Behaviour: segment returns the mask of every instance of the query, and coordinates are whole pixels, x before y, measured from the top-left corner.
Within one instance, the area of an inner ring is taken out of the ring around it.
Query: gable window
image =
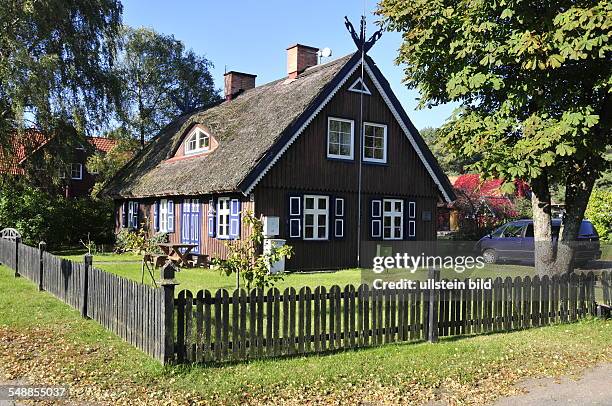
[[[78,163],[74,163],[70,164],[70,171],[71,179],[76,180],[82,180],[83,176],[83,171],[82,164]]]
[[[218,198],[217,215],[217,238],[229,238],[230,228],[230,198]]]
[[[369,162],[386,163],[387,157],[387,126],[385,125],[370,123],[364,123],[363,143],[364,147],[363,152],[363,160]]]
[[[395,199],[383,199],[383,239],[390,240],[398,240],[403,238],[403,200]]]
[[[210,136],[200,129],[196,128],[188,137],[185,143],[185,155],[195,154],[198,153],[208,151],[210,147]]]
[[[327,240],[328,236],[329,196],[304,195],[304,240]]]
[[[331,158],[352,160],[354,155],[354,122],[350,120],[329,117],[328,122],[327,153],[327,157]]]

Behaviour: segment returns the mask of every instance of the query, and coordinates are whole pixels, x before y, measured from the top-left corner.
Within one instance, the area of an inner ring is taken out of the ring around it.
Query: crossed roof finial
[[[382,29],[377,30],[366,42],[365,36],[366,34],[366,20],[365,16],[361,16],[360,27],[360,31],[359,36],[356,32],[353,25],[345,15],[345,25],[347,29],[350,33],[355,44],[360,51],[363,51],[364,54],[367,53],[380,38],[382,35]]]

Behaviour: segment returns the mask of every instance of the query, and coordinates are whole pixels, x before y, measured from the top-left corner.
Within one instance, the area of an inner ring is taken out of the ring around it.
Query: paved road
[[[541,406],[558,405],[597,405],[608,406],[612,405],[612,363],[607,363],[588,370],[576,381],[566,377],[556,380],[552,378],[530,379],[523,382],[519,386],[529,391],[524,394],[502,399],[495,403],[495,406],[536,405]]]

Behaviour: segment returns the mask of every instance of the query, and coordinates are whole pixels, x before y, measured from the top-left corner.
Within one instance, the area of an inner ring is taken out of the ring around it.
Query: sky
[[[348,16],[358,30],[360,16],[365,12],[368,23],[368,38],[375,30],[376,17],[372,14],[376,5],[376,0],[313,0],[302,2],[271,0],[236,0],[232,1],[188,0],[123,0],[124,11],[123,18],[125,24],[135,27],[146,26],[165,34],[172,34],[189,48],[213,62],[212,72],[217,88],[223,88],[223,72],[234,70],[258,75],[256,81],[257,86],[286,76],[286,48],[296,43],[322,48],[329,47],[333,53],[330,58],[324,58],[322,63],[353,52],[357,49],[344,25],[344,15]],[[402,83],[403,69],[394,63],[401,41],[401,34],[385,32],[369,53],[386,77],[417,129],[440,126],[450,115],[455,106],[445,105],[430,109],[416,110],[419,95],[416,90],[410,90]]]

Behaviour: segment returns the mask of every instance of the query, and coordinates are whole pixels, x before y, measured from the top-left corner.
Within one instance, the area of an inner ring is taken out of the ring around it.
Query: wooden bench
[[[208,263],[209,255],[205,254],[195,254],[193,253],[189,255],[191,257],[189,261],[192,266],[195,267],[203,267],[208,266]]]

